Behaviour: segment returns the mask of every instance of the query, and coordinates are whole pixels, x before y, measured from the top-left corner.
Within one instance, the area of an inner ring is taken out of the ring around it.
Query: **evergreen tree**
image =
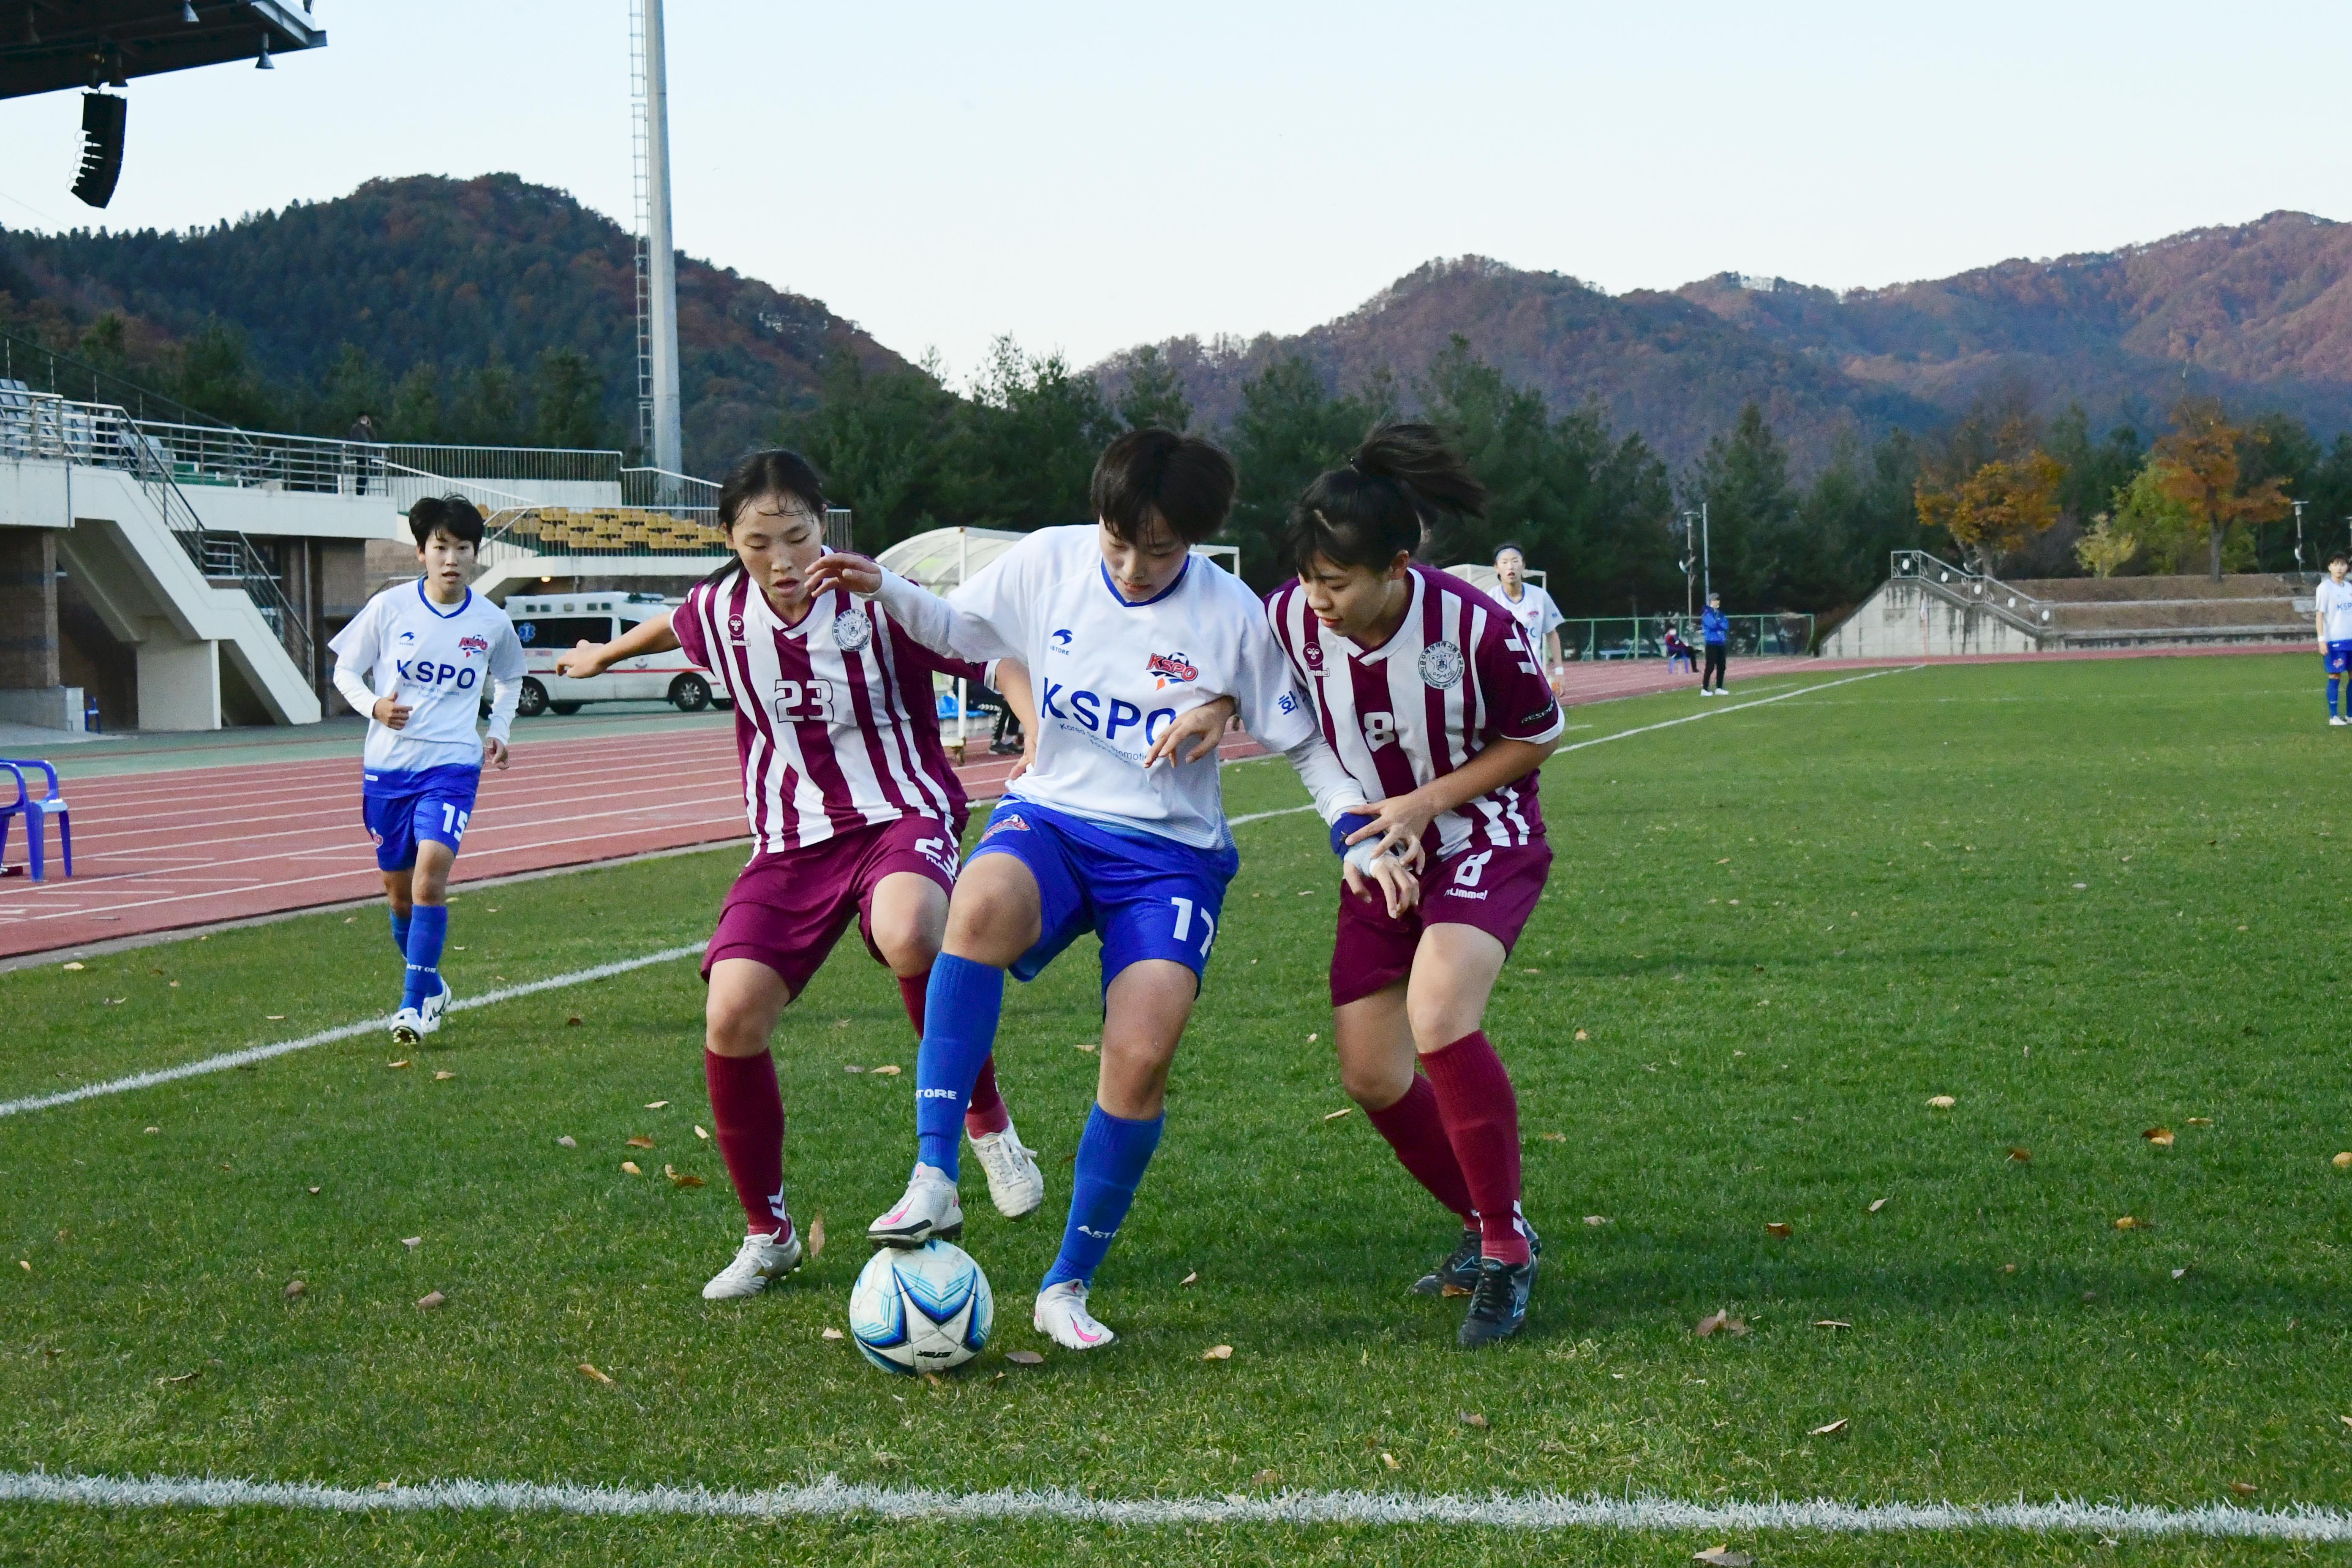
[[[1189,428],[1193,412],[1174,370],[1155,345],[1145,345],[1129,355],[1126,384],[1115,408],[1121,424],[1128,429],[1156,427],[1181,433]]]

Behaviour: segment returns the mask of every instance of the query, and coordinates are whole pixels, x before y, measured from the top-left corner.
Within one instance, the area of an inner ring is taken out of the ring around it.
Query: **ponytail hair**
[[[1318,556],[1338,564],[1385,570],[1399,553],[1417,555],[1429,531],[1445,516],[1484,517],[1487,492],[1435,426],[1419,423],[1389,423],[1374,428],[1342,467],[1325,472],[1311,483],[1294,509],[1283,545],[1296,569],[1303,573]]]
[[[718,525],[729,535],[745,507],[761,499],[773,495],[795,500],[822,521],[827,508],[822,480],[811,464],[798,453],[780,447],[754,450],[744,455],[730,468],[721,483],[717,508]],[[741,568],[740,562],[731,557],[702,581],[716,585]]]

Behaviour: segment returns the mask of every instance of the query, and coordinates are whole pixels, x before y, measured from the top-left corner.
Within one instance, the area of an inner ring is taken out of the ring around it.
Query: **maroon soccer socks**
[[[1479,1217],[1483,1256],[1516,1266],[1530,1261],[1530,1247],[1519,1214],[1521,1171],[1519,1130],[1515,1093],[1507,1071],[1482,1030],[1419,1058],[1433,1093],[1437,1111]]]
[[[705,1065],[717,1142],[747,1219],[748,1234],[766,1235],[782,1231],[789,1225],[783,1195],[782,1160],[784,1116],[772,1054],[766,1051],[746,1058],[723,1057],[706,1049]]]
[[[1459,1216],[1465,1226],[1475,1226],[1475,1205],[1450,1139],[1430,1079],[1416,1072],[1406,1094],[1386,1108],[1366,1111],[1372,1125],[1391,1144],[1402,1164],[1443,1205]]]

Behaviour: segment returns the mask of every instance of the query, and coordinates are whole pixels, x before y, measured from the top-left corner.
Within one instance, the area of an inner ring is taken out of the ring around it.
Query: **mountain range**
[[[2219,395],[2234,411],[2285,411],[2324,436],[2352,427],[2352,225],[2284,211],[2242,226],[2204,228],[2113,251],[1999,263],[1940,279],[1845,292],[1726,272],[1672,289],[1609,293],[1563,273],[1521,270],[1477,256],[1428,262],[1338,319],[1297,335],[1173,340],[1156,345],[1206,428],[1228,424],[1248,379],[1281,358],[1303,357],[1334,391],[1353,390],[1384,370],[1412,386],[1455,336],[1508,379],[1543,391],[1556,414],[1590,402],[1679,469],[1756,402],[1803,471],[1821,467],[1843,441],[1945,425],[1990,391],[2054,412],[2078,402],[2096,427],[2125,422],[2154,433],[2184,391]],[[592,367],[613,439],[633,427],[635,366],[632,243],[624,228],[562,192],[499,174],[463,181],[429,176],[372,180],[349,195],[182,232],[0,232],[0,317],[62,346],[105,311],[121,315],[133,365],[217,321],[235,328],[264,374],[320,386],[352,346],[391,382],[422,364],[447,373],[499,362],[522,372],[549,346],[578,350]],[[824,303],[690,258],[679,258],[680,332],[688,466],[707,473],[815,400],[828,356],[853,356],[867,373],[908,370],[907,361]],[[1131,349],[1093,368],[1115,399],[1137,354]]]
[[[1562,273],[1519,270],[1481,257],[1433,261],[1415,269],[1349,313],[1296,336],[1173,340],[1156,345],[1206,424],[1220,425],[1239,407],[1241,384],[1279,357],[1301,355],[1336,389],[1353,388],[1384,367],[1411,382],[1455,335],[1511,380],[1543,390],[1555,410],[1596,402],[1619,431],[1636,431],[1677,467],[1691,460],[1752,401],[1759,405],[1802,468],[1820,465],[1844,437],[1944,425],[1990,392],[2021,390],[2047,414],[2078,402],[2096,427],[2125,422],[2155,432],[2184,392],[2217,395],[2233,410],[2289,412],[2324,434],[2352,427],[2352,226],[2284,211],[2242,226],[2198,229],[2148,244],[2044,260],[2011,260],[1935,280],[1846,292],[1725,272],[1676,289],[1610,294]],[[1116,391],[1135,354],[1130,350],[1097,368]]]

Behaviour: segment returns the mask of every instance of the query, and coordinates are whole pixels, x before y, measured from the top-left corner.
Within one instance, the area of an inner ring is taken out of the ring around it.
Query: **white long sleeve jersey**
[[[503,742],[509,737],[526,662],[512,624],[501,609],[470,592],[457,606],[443,607],[426,598],[421,579],[390,587],[375,595],[329,644],[338,658],[333,681],[348,702],[371,718],[362,760],[370,774],[412,774],[437,766],[481,764],[482,742],[477,730],[479,705],[488,687],[494,699],[487,733]],[[395,731],[373,719],[373,703],[385,696],[411,708],[404,727]]]
[[[877,596],[897,624],[936,652],[967,659],[1015,658],[1028,668],[1038,706],[1037,763],[1012,785],[1012,795],[1078,816],[1213,849],[1228,843],[1216,758],[1142,768],[1151,745],[1185,710],[1230,694],[1251,736],[1293,761],[1328,822],[1365,804],[1363,794],[1327,745],[1253,592],[1206,557],[1190,557],[1175,583],[1150,600],[1129,604],[1112,586],[1092,524],[1035,531],[944,600],[889,572]]]

